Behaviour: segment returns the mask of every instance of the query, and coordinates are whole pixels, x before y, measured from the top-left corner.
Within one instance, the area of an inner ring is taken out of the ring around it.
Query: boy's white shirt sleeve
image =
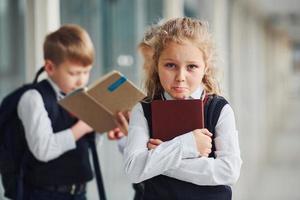
[[[215,141],[216,151],[216,159],[212,158],[199,157],[194,137],[191,132],[175,138],[170,141],[162,143],[153,150],[148,150],[146,145],[149,140],[149,132],[147,122],[143,113],[142,107],[139,103],[133,110],[130,118],[129,133],[127,144],[124,153],[125,171],[131,181],[137,183],[161,174],[181,180],[193,183],[199,185],[231,185],[236,181],[239,175],[241,164],[240,153],[233,111],[229,105],[224,107],[220,115],[216,128],[216,136]]]
[[[177,168],[180,166],[182,159],[198,157],[199,156],[193,134],[191,132],[177,137],[172,140],[163,143],[153,150],[148,150],[147,145],[148,140],[149,142],[149,132],[147,122],[144,116],[141,104],[137,104],[132,110],[130,118],[128,139],[124,151],[124,156],[125,172],[128,176],[131,181],[137,183],[161,174],[162,174],[168,170]]]
[[[233,185],[237,180],[240,174],[240,170],[242,162],[240,156],[240,152],[238,140],[238,133],[236,129],[234,114],[232,108],[228,104],[225,105],[220,114],[217,124],[215,128],[216,136],[214,140],[216,149],[215,153],[216,159],[212,158],[202,157],[191,159],[183,159],[180,164],[176,169],[172,169],[165,172],[164,175],[199,185]]]
[[[23,124],[25,132],[25,136],[30,150],[36,158],[41,161],[46,162],[56,158],[68,151],[76,148],[76,144],[75,139],[71,131],[71,129],[67,129],[54,134],[51,123],[50,119],[46,110],[44,104],[42,97],[38,91],[33,89],[28,91],[24,93],[19,102],[17,110],[19,117]]]

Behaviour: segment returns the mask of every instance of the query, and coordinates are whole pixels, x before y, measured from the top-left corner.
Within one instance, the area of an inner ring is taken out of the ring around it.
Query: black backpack
[[[14,199],[20,199],[22,196],[22,192],[23,186],[22,182],[23,174],[23,168],[25,161],[28,156],[29,152],[25,138],[24,128],[21,121],[18,116],[17,111],[18,102],[24,93],[30,89],[33,89],[37,83],[38,78],[40,74],[45,70],[43,66],[37,73],[33,83],[27,84],[22,86],[11,93],[4,98],[1,104],[0,109],[0,170],[4,191],[4,195],[9,198]]]

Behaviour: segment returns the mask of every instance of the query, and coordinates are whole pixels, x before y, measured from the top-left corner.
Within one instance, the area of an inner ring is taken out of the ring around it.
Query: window
[[[21,85],[25,80],[25,63],[24,46],[25,36],[24,32],[25,28],[24,23],[24,0],[1,0],[0,3],[0,100],[5,96],[11,91]]]
[[[62,24],[69,23],[75,23],[80,25],[88,31],[92,38],[96,51],[96,63],[95,63],[91,79],[95,78],[102,74],[114,69],[120,71],[128,77],[131,81],[138,82],[140,74],[140,64],[137,52],[137,45],[141,38],[146,25],[156,22],[161,19],[162,13],[162,1],[158,0],[151,0],[144,1],[136,0],[132,1],[120,0],[72,0],[72,4],[67,0],[61,0],[61,20]]]

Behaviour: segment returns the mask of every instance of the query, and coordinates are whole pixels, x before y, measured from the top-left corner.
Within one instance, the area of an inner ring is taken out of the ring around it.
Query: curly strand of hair
[[[166,46],[169,41],[172,41],[180,43],[186,40],[191,40],[203,53],[206,69],[207,67],[207,72],[203,78],[203,82],[205,90],[207,90],[207,93],[214,94],[219,94],[220,92],[219,86],[217,81],[215,77],[215,62],[216,58],[215,47],[210,33],[209,32],[209,26],[207,22],[195,19],[184,17],[180,18],[172,19],[156,27],[155,32],[152,36],[151,43],[151,48],[153,48],[153,56],[148,67],[151,68],[147,71],[147,75],[146,80],[144,85],[149,96],[153,97],[164,91],[160,83],[157,68],[160,55],[163,50]]]

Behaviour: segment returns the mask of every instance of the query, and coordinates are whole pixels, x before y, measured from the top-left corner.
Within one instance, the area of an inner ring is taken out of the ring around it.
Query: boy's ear
[[[55,68],[54,63],[50,60],[45,60],[45,66],[44,64],[45,70],[47,73],[47,74],[51,76],[54,72],[55,69],[53,68]]]

